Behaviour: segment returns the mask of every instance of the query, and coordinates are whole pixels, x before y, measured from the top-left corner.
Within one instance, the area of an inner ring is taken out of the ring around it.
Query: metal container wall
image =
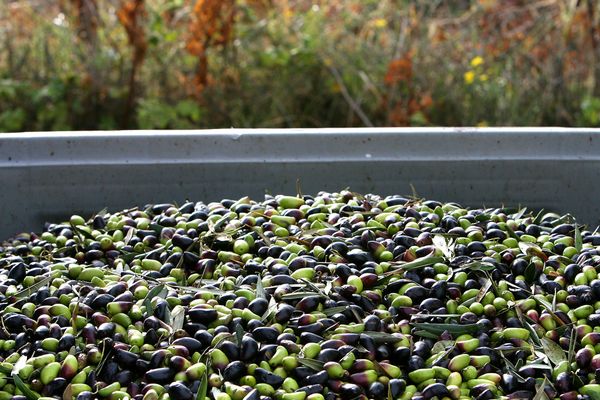
[[[315,193],[320,190],[334,191],[348,187],[357,192],[387,194],[411,194],[414,188],[419,196],[446,201],[455,201],[468,206],[518,206],[572,213],[579,220],[595,226],[600,220],[600,130],[551,128],[502,128],[472,129],[438,128],[416,129],[376,129],[244,130],[98,132],[75,132],[0,134],[0,239],[22,231],[41,231],[44,221],[58,221],[76,212],[88,216],[105,207],[114,211],[136,205],[161,202],[182,202],[186,199],[210,201],[247,195],[260,199],[265,192],[294,194],[299,179],[304,193]]]

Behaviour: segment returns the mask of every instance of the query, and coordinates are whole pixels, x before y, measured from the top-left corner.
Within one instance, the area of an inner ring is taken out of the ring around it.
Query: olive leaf
[[[334,315],[335,314],[340,313],[344,311],[349,307],[347,306],[338,306],[329,308],[323,310],[323,314],[324,314],[328,317],[330,317]]]
[[[461,316],[463,314],[440,314],[420,313],[416,313],[418,314],[413,314],[409,317],[417,319],[438,318],[456,318]]]
[[[143,303],[146,309],[146,316],[150,316],[153,315],[152,299],[156,297],[163,298],[163,299],[167,296],[168,291],[167,287],[163,284],[156,286],[150,290],[144,298]]]
[[[405,271],[412,270],[429,266],[434,264],[443,262],[445,258],[441,257],[433,257],[429,256],[425,257],[407,263],[399,266]]]
[[[417,330],[413,332],[413,335],[426,338],[434,339],[438,339],[439,337],[439,335],[423,330]]]
[[[551,366],[537,362],[538,360],[537,360],[532,363],[528,363],[527,365],[523,365],[523,366],[519,368],[519,372],[522,372],[523,369],[530,369],[545,370],[552,371],[553,369]]]
[[[522,207],[524,208],[520,208],[517,213],[512,216],[513,221],[514,220],[518,220],[522,218],[525,214],[527,211],[527,207]]]
[[[96,375],[100,375],[105,364],[110,357],[112,352],[112,346],[109,345],[109,339],[107,338],[102,341],[99,347],[100,347],[102,356],[100,361],[97,366],[95,370]]]
[[[544,379],[542,383],[536,385],[536,393],[533,398],[532,400],[550,400],[545,392],[544,388],[547,382],[547,379],[544,375]]]
[[[531,340],[536,346],[541,347],[542,345],[539,337],[537,333],[529,323],[527,322],[528,318],[525,316],[523,314],[519,307],[515,307],[514,309],[518,319],[519,319],[524,328],[528,330],[530,333],[530,338]]]
[[[283,294],[282,299],[285,300],[295,300],[302,299],[308,296],[322,296],[314,292],[295,292],[291,293]]]
[[[319,372],[323,370],[324,362],[317,360],[304,358],[299,356],[298,361],[299,363],[307,367]]]
[[[185,308],[177,304],[170,313],[170,321],[169,325],[172,327],[173,331],[176,331],[182,329],[184,324],[185,316]]]
[[[444,352],[449,348],[447,347],[454,346],[455,341],[451,340],[440,340],[433,345],[431,352],[432,354],[436,354],[442,352]]]
[[[460,266],[455,272],[459,272],[464,270],[479,271],[488,271],[493,270],[497,267],[496,266],[490,263],[478,261],[474,261],[467,263]]]
[[[359,323],[363,323],[363,319],[362,317],[354,307],[351,307],[350,310],[352,314],[353,314],[355,318]]]
[[[269,302],[268,308],[262,316],[261,319],[262,322],[266,321],[276,310],[277,308],[277,302],[273,296],[272,296]]]
[[[47,287],[52,280],[53,279],[51,276],[47,276],[38,282],[16,293],[14,296],[17,299],[27,298],[28,297],[32,294],[36,292],[40,289],[44,287]]]
[[[475,299],[476,302],[480,302],[487,293],[492,286],[492,279],[485,279],[485,283],[481,288],[478,293]]]
[[[205,400],[206,398],[207,391],[208,385],[208,368],[203,375],[195,400]]]
[[[577,250],[578,253],[581,252],[583,244],[582,239],[582,237],[578,224],[575,224],[574,231],[574,238],[575,246],[574,246]]]
[[[384,277],[377,281],[376,286],[382,286],[387,284],[394,275],[400,274],[406,271],[421,268],[445,261],[443,257],[427,256],[407,263],[394,263],[393,266],[397,267],[397,268],[384,274]]]
[[[383,332],[371,331],[365,331],[360,335],[364,335],[370,337],[377,344],[386,344],[390,343],[391,344],[396,343],[402,340],[400,337],[387,333]]]
[[[76,301],[75,304],[73,311],[71,315],[71,323],[73,331],[76,335],[77,331],[77,318],[79,310],[79,301]]]
[[[433,239],[432,240],[434,245],[441,250],[443,255],[447,258],[451,259],[453,255],[448,244],[448,242],[444,236],[438,235],[434,235]]]
[[[242,324],[236,324],[235,327],[235,336],[238,347],[239,346],[242,344],[242,340],[245,332],[241,325]]]
[[[507,224],[506,225],[506,229],[510,237],[517,240],[520,240],[519,236],[517,235],[516,234],[512,228]]]
[[[41,396],[33,391],[26,385],[18,374],[13,374],[12,377],[15,385],[23,394],[29,400],[36,400],[40,398]]]
[[[575,327],[573,326],[571,330],[569,345],[568,356],[568,362],[569,370],[575,355],[575,350],[577,342],[577,337]]]
[[[540,222],[550,219],[554,219],[556,223],[560,221],[562,217],[559,214],[551,212],[550,212],[543,214],[541,217]]]
[[[75,225],[71,223],[70,224],[71,228],[76,232],[78,236],[82,236],[88,239],[94,240],[95,239],[93,235],[92,235],[88,232],[86,230],[82,229]],[[81,243],[85,242],[82,239]]]
[[[467,324],[463,325],[453,324],[431,323],[411,323],[415,328],[438,335],[446,331],[453,335],[460,334],[473,334],[477,332],[479,328],[477,324]]]
[[[534,218],[532,222],[532,224],[538,225],[539,224],[540,224],[543,218],[545,210],[543,208],[539,210],[539,211]]]
[[[308,288],[320,294],[325,297],[326,297],[326,294],[318,287],[307,279],[301,278],[300,281],[305,284]]]
[[[566,360],[565,354],[563,349],[557,344],[549,338],[543,336],[540,340],[545,354],[550,360],[553,364],[557,365],[561,362]]]
[[[136,232],[136,229],[132,227],[127,231],[127,233],[123,241],[125,245],[128,245],[129,243],[132,239]]]
[[[258,277],[256,284],[256,297],[259,298],[265,299],[267,298],[262,281],[262,279],[260,275],[257,275]]]
[[[444,359],[454,350],[454,346],[452,346],[450,347],[444,351],[439,353],[434,356],[431,362],[432,366],[436,366]]]
[[[535,295],[533,296],[536,301],[550,314],[557,323],[559,325],[564,325],[564,322],[554,313],[556,302],[556,291],[553,296],[553,300],[552,304],[547,301],[542,295]]]
[[[519,242],[518,244],[519,248],[523,254],[531,256],[537,256],[541,258],[542,260],[546,261],[548,257],[546,255],[538,245],[534,243],[524,242]]]

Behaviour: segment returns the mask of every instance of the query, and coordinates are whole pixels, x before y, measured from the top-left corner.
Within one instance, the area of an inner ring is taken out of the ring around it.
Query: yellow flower
[[[479,80],[483,82],[487,81],[488,79],[488,75],[486,74],[482,74],[479,76]]]
[[[464,75],[464,79],[465,83],[469,85],[473,83],[475,78],[475,74],[474,71],[467,71]]]
[[[470,65],[474,68],[475,68],[480,65],[484,63],[483,57],[477,56],[471,60]]]
[[[477,127],[487,127],[488,125],[487,121],[481,121],[477,123]]]
[[[374,20],[374,26],[377,28],[383,28],[387,26],[387,21],[383,18],[379,18]]]

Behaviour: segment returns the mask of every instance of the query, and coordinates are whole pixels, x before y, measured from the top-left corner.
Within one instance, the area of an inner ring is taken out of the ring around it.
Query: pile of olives
[[[0,400],[49,399],[221,400],[438,399],[600,399],[600,235],[577,223],[573,216],[506,208],[472,209],[449,203],[399,196],[362,195],[346,190],[312,196],[267,195],[262,202],[244,198],[210,203],[156,204],[109,213],[104,210],[87,219],[75,214],[66,222],[45,224],[42,234],[24,233],[0,243]]]

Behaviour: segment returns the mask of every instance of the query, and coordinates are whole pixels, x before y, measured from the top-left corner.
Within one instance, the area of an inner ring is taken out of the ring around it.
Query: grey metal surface
[[[295,193],[296,180],[300,179],[303,192],[314,193],[320,190],[337,190],[347,187],[359,192],[411,194],[413,185],[420,196],[475,206],[518,205],[572,213],[581,221],[596,226],[600,221],[600,130],[589,129],[535,128],[449,128],[417,129],[366,129],[157,131],[113,132],[76,132],[0,134],[0,239],[21,231],[40,231],[45,221],[55,221],[75,213],[89,215],[105,207],[115,211],[129,206],[168,201],[181,202],[186,199],[209,201],[248,195],[261,199],[266,190],[275,193]]]

